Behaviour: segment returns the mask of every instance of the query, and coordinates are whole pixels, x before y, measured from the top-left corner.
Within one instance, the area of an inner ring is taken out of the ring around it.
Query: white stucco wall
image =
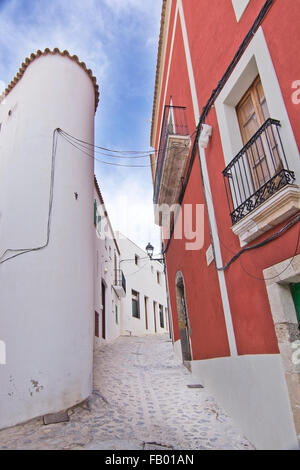
[[[133,335],[155,334],[154,317],[154,311],[153,302],[156,301],[156,317],[157,333],[162,333],[167,332],[169,327],[166,313],[167,303],[165,278],[163,265],[159,262],[155,261],[150,261],[145,251],[123,235],[116,231],[116,234],[121,253],[121,258],[120,267],[124,272],[126,280],[126,297],[121,300],[122,308],[123,334],[128,334],[129,331]],[[132,290],[139,292],[140,315],[140,319],[132,317]],[[159,304],[163,305],[164,313],[164,328],[160,328],[159,308]],[[148,299],[147,307],[148,317],[148,330],[146,329],[145,310],[145,295]],[[135,263],[135,255],[138,255],[140,259],[137,266]],[[157,282],[157,270],[160,274],[160,283]],[[128,259],[132,261],[124,261]]]
[[[94,240],[93,209],[93,159],[87,158],[59,136],[57,148],[50,242],[46,249],[25,254],[0,265],[0,339],[6,343],[6,365],[0,365],[0,428],[16,424],[36,416],[65,409],[85,399],[91,393],[94,325],[93,282],[93,248]],[[8,248],[36,247],[45,243],[47,228],[51,163],[52,133],[58,127],[89,142],[94,141],[94,123],[95,97],[93,85],[87,73],[71,59],[57,55],[42,56],[31,63],[20,80],[0,105],[0,121],[2,125],[0,135],[0,255]],[[75,200],[74,192],[79,194]]]
[[[298,448],[298,444],[293,419],[282,363],[280,355],[248,355],[235,357],[220,358],[191,362],[192,375],[195,380],[205,386],[216,398],[219,404],[223,407],[258,450],[294,450]],[[175,342],[177,353],[180,350]]]
[[[116,254],[117,264],[117,270],[119,263],[119,255],[117,246],[114,240],[114,234],[108,222],[105,207],[101,202],[96,189],[94,189],[94,198],[97,202],[98,207],[97,212],[101,217],[101,224],[99,229],[94,228],[95,238],[95,254],[94,258],[95,270],[95,288],[94,293],[95,297],[95,310],[99,315],[99,338],[95,336],[95,347],[103,342],[112,340],[120,336],[121,328],[121,313],[120,298],[114,287],[114,276],[115,270],[114,257]],[[105,341],[102,336],[102,316],[103,312],[102,297],[102,280],[106,286],[105,293]],[[116,321],[115,308],[116,304],[118,309],[118,324]]]

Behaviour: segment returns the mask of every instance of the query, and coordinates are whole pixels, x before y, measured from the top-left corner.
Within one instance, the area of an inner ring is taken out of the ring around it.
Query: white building
[[[109,218],[96,177],[94,178],[94,209],[95,243],[95,257],[94,255],[95,267],[94,279],[95,285],[94,291],[95,301],[95,346],[99,345],[105,340],[110,341],[121,335],[122,326],[121,311],[121,298],[126,295],[126,283],[122,272],[119,268],[120,252]]]
[[[0,340],[6,347],[6,365],[0,364],[0,429],[35,417],[63,410],[86,399],[91,394],[94,326],[94,261],[93,182],[94,174],[93,159],[83,157],[81,152],[53,130],[60,128],[88,142],[94,142],[94,117],[99,95],[95,77],[78,58],[64,51],[46,49],[43,53],[39,51],[25,60],[15,78],[7,88],[0,102]]]
[[[160,261],[151,261],[144,250],[139,247],[133,242],[117,231],[116,234],[121,252],[121,256],[120,267],[124,273],[126,281],[126,297],[122,298],[121,305],[123,325],[123,334],[141,335],[159,333],[163,333],[169,331],[169,323],[164,266]]]

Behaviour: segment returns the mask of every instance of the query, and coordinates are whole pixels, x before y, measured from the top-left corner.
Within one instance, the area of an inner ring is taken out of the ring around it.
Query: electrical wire
[[[102,150],[111,152],[115,153],[136,154],[143,154],[147,155],[151,154],[156,153],[159,151],[157,150],[139,151],[135,150],[119,150],[111,149],[99,146],[88,142],[77,138],[78,137],[73,136],[65,131],[61,129],[59,129],[59,131],[76,140],[84,144],[88,145],[92,147],[101,149]]]
[[[215,89],[213,89],[209,98],[206,104],[202,109],[201,115],[196,129],[196,135],[194,141],[190,159],[187,172],[180,196],[179,197],[179,204],[181,204],[183,200],[192,169],[192,168],[197,152],[198,143],[203,123],[204,123],[209,112],[219,94],[238,63],[243,54],[271,7],[275,0],[266,0],[250,29],[244,38],[230,63]],[[171,229],[171,235],[164,250],[164,254],[168,251],[174,230],[174,223]],[[202,182],[204,181],[200,156],[198,151],[198,155]]]
[[[145,262],[140,268],[132,273],[127,274],[126,277],[127,278],[135,274],[136,274],[144,268],[147,264],[147,262]]]
[[[264,281],[268,280],[272,280],[281,276],[292,264],[297,254],[299,246],[300,238],[300,231],[299,229],[298,234],[297,241],[295,250],[293,255],[288,264],[281,272],[276,274],[275,276],[263,278],[262,277],[258,277],[248,272],[250,271],[246,270],[242,263],[242,260],[240,260],[240,264],[243,271],[249,276],[257,280],[261,280]]]
[[[285,272],[292,263],[297,253],[299,245],[300,237],[300,230],[299,230],[297,242],[294,254],[286,268],[284,268],[282,272],[278,273],[276,276],[268,278],[264,278],[256,276],[248,272],[243,265],[242,260],[239,260],[242,270],[249,276],[255,279],[264,281],[267,280],[271,280],[276,278]],[[235,254],[235,252],[224,243],[221,237],[219,237],[219,240],[222,246],[227,249],[227,250],[233,254]],[[212,196],[207,186],[205,180],[204,182],[205,190],[209,197],[211,201],[212,203],[213,201]],[[213,242],[212,243],[214,253],[215,255],[215,250]],[[221,268],[217,268],[217,270],[224,270]]]
[[[256,244],[244,247],[231,258],[231,260],[222,267],[217,267],[215,268],[219,271],[224,271],[228,269],[231,264],[235,261],[244,253],[261,247],[265,245],[278,238],[295,225],[299,222],[300,222],[300,214],[299,214],[286,224],[278,231],[273,234],[262,241]],[[297,251],[299,243],[299,239],[298,238],[296,249],[296,253]],[[295,257],[296,254],[293,256]],[[300,235],[300,230],[299,233]]]
[[[53,190],[54,186],[55,166],[56,153],[57,149],[57,145],[58,129],[53,130],[52,145],[51,170],[49,197],[48,215],[47,230],[46,240],[44,244],[40,246],[32,248],[24,248],[14,249],[10,248],[5,250],[3,254],[0,257],[0,265],[4,263],[17,257],[27,253],[41,250],[47,247],[49,243],[50,238],[51,226],[51,220],[53,204]],[[9,253],[13,252],[18,252],[13,255],[6,258],[4,257]]]
[[[87,145],[94,148],[94,152],[101,155],[105,156],[109,156],[110,158],[125,159],[129,159],[148,158],[157,151],[152,151],[145,154],[137,155],[133,156],[125,155],[115,155],[108,153],[100,152],[95,149],[99,148],[104,149],[104,147],[100,147],[77,138],[66,132],[61,129],[58,130],[68,142],[72,144],[81,151],[97,161],[105,164],[114,165],[113,163],[111,162],[105,162],[94,157],[95,156],[90,154],[85,150],[90,150],[84,145]],[[115,165],[117,166],[142,167],[147,167],[156,166],[156,161],[152,164],[148,165],[124,165],[119,163]],[[185,148],[176,151],[176,156],[185,151]],[[190,136],[191,139],[197,130],[195,130]],[[166,147],[165,151],[166,150],[174,147]]]
[[[94,160],[107,165],[114,166],[124,167],[133,168],[150,168],[155,165],[154,164],[146,165],[134,165],[118,163],[114,163],[105,161],[98,159],[93,155],[87,152],[81,148],[79,147],[67,137],[59,132],[62,137],[74,147],[76,148],[86,155]]]
[[[151,154],[152,153],[149,153],[137,155],[131,156],[133,155],[115,155],[111,153],[108,153],[97,150],[98,147],[92,144],[86,142],[82,143],[83,141],[74,137],[69,135],[69,134],[62,130],[60,130],[60,133],[70,141],[71,141],[81,147],[85,150],[90,150],[89,146],[93,148],[95,153],[105,156],[108,156],[112,158],[125,159],[130,159],[149,158]]]

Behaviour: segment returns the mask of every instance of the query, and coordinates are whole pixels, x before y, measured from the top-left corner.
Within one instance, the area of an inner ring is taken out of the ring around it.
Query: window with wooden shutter
[[[259,188],[273,177],[282,168],[281,157],[276,138],[271,127],[265,133],[259,137],[247,152],[255,190]],[[254,135],[261,127],[270,116],[268,107],[260,77],[258,76],[240,101],[236,108],[239,124],[244,145],[246,145]]]

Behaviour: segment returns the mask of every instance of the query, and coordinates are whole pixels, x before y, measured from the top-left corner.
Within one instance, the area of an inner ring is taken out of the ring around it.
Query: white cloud
[[[153,92],[152,80],[149,81],[148,67],[153,63],[153,81],[155,70],[154,63],[157,49],[161,0],[83,0],[32,0],[24,2],[20,0],[11,0],[1,5],[0,22],[0,86],[10,81],[15,75],[24,59],[38,49],[57,47],[75,54],[91,68],[100,86],[100,104],[96,117],[96,127],[100,140],[97,144],[118,148],[148,148],[149,140],[150,124],[138,107],[145,106],[145,96]],[[107,167],[101,167],[101,177],[99,181],[114,229],[121,231],[143,248],[151,241],[157,253],[160,249],[160,241],[159,230],[154,224],[151,177],[143,170],[129,168],[113,172]],[[135,105],[136,125],[125,114],[132,112]],[[116,114],[122,116],[123,134],[116,122]],[[148,80],[135,78],[147,73]],[[132,55],[139,63],[129,63]],[[129,143],[123,141],[129,134]],[[146,112],[148,117],[151,113],[150,107]],[[119,105],[126,101],[126,107]]]
[[[108,213],[114,230],[118,230],[128,237],[143,249],[149,241],[154,245],[156,254],[160,251],[160,229],[154,223],[154,215],[152,199],[152,187],[146,179],[151,177],[143,173],[143,180],[139,174],[140,170],[132,169],[130,176],[123,173],[123,179],[120,175],[116,177],[113,173],[109,178],[98,179]]]
[[[98,8],[99,3],[95,0],[86,0],[82,2],[78,0],[67,1],[63,0],[54,0],[50,2],[36,1],[30,3],[30,13],[26,12],[20,17],[20,1],[12,0],[1,9],[0,22],[0,72],[11,70],[11,76],[6,79],[12,79],[23,59],[38,49],[58,47],[63,50],[67,49],[71,54],[75,54],[91,68],[94,74],[102,79],[106,76],[110,62],[103,43],[109,36],[105,19],[100,8]]]
[[[154,14],[157,10],[161,11],[161,6],[162,4],[160,0],[104,0],[104,2],[115,14],[119,14],[125,11],[131,10],[139,11],[145,13],[145,11],[148,15]]]

